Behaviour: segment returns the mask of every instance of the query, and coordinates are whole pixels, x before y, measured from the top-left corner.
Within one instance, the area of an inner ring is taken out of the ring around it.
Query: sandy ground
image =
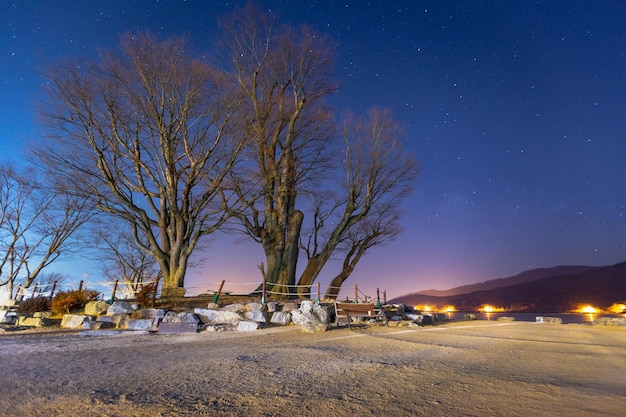
[[[563,325],[520,322],[456,322],[414,329],[374,326],[355,329],[335,328],[322,334],[303,334],[295,327],[265,329],[251,333],[203,333],[183,335],[158,335],[82,336],[75,334],[41,333],[0,335],[0,415],[5,416],[308,416],[344,416],[623,416],[626,408],[626,329],[574,324]]]

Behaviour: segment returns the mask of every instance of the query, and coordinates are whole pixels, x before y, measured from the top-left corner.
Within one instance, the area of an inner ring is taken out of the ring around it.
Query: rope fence
[[[264,304],[268,297],[284,298],[295,297],[321,301],[325,292],[331,289],[336,293],[343,296],[336,298],[345,301],[359,303],[363,302],[368,303],[386,304],[386,290],[380,291],[379,287],[374,290],[360,288],[355,283],[352,298],[345,294],[347,288],[323,285],[319,282],[313,285],[291,285],[260,282],[229,282],[223,281],[212,283],[207,283],[201,286],[185,287],[186,293],[195,296],[205,294],[214,296],[215,303],[221,294],[233,296],[260,296]],[[29,288],[23,288],[20,283],[15,291],[14,299],[22,299],[43,296],[51,299],[60,291],[91,289],[99,291],[103,299],[114,301],[115,300],[135,299],[138,292],[145,286],[156,283],[155,299],[158,295],[159,280],[144,281],[139,283],[120,281],[89,281],[81,280],[78,284],[72,283],[60,283],[56,282],[45,284],[35,284]]]

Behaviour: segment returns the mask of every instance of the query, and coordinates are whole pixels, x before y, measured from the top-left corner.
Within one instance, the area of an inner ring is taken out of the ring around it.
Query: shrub
[[[49,301],[47,297],[41,295],[37,296],[31,297],[25,300],[21,301],[17,308],[17,312],[31,314],[37,312],[43,312],[49,310]]]
[[[150,307],[148,306],[154,305],[155,296],[157,288],[158,282],[153,282],[141,286],[140,290],[136,294],[136,301],[145,307]]]
[[[84,290],[77,290],[61,291],[55,295],[51,302],[51,309],[54,314],[59,315],[69,313],[84,308],[87,303],[94,300],[99,296],[99,292],[92,290],[82,289]]]

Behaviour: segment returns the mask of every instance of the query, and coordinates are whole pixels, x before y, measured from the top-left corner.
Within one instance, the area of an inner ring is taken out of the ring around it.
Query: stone
[[[623,327],[626,326],[626,318],[608,317],[599,317],[594,323],[594,325],[611,326]]]
[[[167,311],[163,309],[149,308],[141,309],[136,311],[131,314],[131,319],[163,319]]]
[[[306,315],[312,314],[315,303],[314,302],[309,300],[304,300],[306,301],[302,301],[299,310]]]
[[[255,302],[251,303],[246,304],[245,308],[247,312],[256,311],[262,311],[266,310],[266,305],[265,307],[262,303],[258,303]]]
[[[246,307],[242,304],[230,304],[223,307],[222,310],[227,311],[241,313],[243,314],[246,310]]]
[[[282,311],[287,311],[297,310],[298,308],[298,307],[297,303],[291,302],[286,302],[282,307]]]
[[[51,311],[46,311],[44,312],[37,312],[33,313],[33,317],[36,318],[50,318],[54,315],[53,314]]]
[[[198,317],[194,313],[190,312],[183,312],[177,313],[172,311],[168,311],[163,318],[162,323],[184,323],[195,324],[197,325],[200,321]]]
[[[291,311],[291,319],[294,324],[296,324],[300,325],[305,324],[310,321],[311,321],[311,317],[306,315],[301,311],[297,309]]]
[[[154,318],[155,319],[145,318],[134,319],[130,318],[132,319],[127,320],[125,327],[129,330],[150,331],[154,331],[158,330],[158,320],[160,319]]]
[[[117,328],[121,328],[125,327],[125,322],[129,319],[130,315],[128,314],[116,314],[111,316],[100,316],[96,317],[96,321],[104,323],[103,324],[102,328],[111,328],[109,327]]]
[[[212,309],[216,310],[220,309],[220,306],[216,303],[211,302],[210,304],[209,302],[207,307],[208,309]]]
[[[496,321],[515,321],[515,318],[511,316],[501,316],[497,318]]]
[[[333,305],[325,304],[319,304],[315,303],[312,311],[314,315],[320,322],[325,323],[330,323],[335,314]]]
[[[208,324],[229,323],[236,322],[244,320],[244,316],[237,312],[232,311],[218,310],[198,308],[194,308],[194,312],[204,324]]]
[[[101,328],[102,324],[102,322],[90,321],[84,321],[82,325],[82,329],[85,330],[98,330]]]
[[[16,323],[17,326],[23,326],[40,328],[49,325],[49,321],[45,318],[40,317],[36,317],[18,316]]]
[[[308,322],[306,323],[301,325],[301,331],[305,333],[317,333],[324,332],[328,330],[330,326],[326,323],[316,322]]]
[[[82,328],[84,321],[90,321],[91,317],[90,316],[73,314],[66,314],[62,316],[61,327],[68,328]]]
[[[17,313],[12,311],[2,310],[0,310],[0,323],[11,324],[15,323],[17,320]]]
[[[117,300],[119,301],[114,301],[108,309],[106,314],[110,316],[121,314],[130,314],[138,309],[138,304],[134,303],[131,303],[127,301]]]
[[[282,311],[277,311],[272,314],[270,322],[273,324],[286,325],[290,324],[292,320],[290,312]]]
[[[267,305],[267,311],[272,313],[275,312],[280,311],[280,303],[278,302],[268,302]]]
[[[197,333],[198,329],[198,323],[182,322],[168,322],[162,321],[158,328],[158,334],[174,334],[193,333]]]
[[[562,319],[557,317],[536,317],[536,322],[539,323],[549,323],[562,324]]]
[[[103,315],[107,313],[110,306],[109,304],[101,300],[96,300],[90,301],[85,305],[85,314],[95,316]]]
[[[240,321],[237,326],[237,331],[253,331],[258,329],[259,327],[259,323],[251,321]]]
[[[265,311],[259,310],[252,310],[254,311],[249,311],[245,313],[245,319],[251,321],[253,321],[259,323],[267,323],[268,321],[268,315]]]

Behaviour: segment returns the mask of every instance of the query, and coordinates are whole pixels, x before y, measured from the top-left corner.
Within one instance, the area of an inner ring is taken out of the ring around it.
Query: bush
[[[141,286],[140,290],[136,294],[136,301],[145,307],[153,306],[154,304],[155,296],[157,288],[158,282],[153,282]]]
[[[17,312],[31,314],[37,312],[41,312],[48,311],[50,307],[48,298],[44,296],[40,295],[39,296],[31,297],[25,300],[21,301],[17,308]]]
[[[99,292],[92,290],[82,289],[84,290],[77,290],[61,291],[55,295],[51,302],[51,309],[54,314],[59,315],[70,313],[83,308],[90,301],[96,300],[99,295]]]

